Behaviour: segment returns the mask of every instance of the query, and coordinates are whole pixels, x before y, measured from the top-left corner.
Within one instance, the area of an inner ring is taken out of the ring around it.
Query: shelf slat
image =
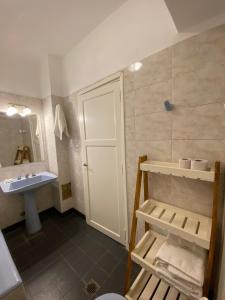
[[[148,270],[154,273],[156,270],[155,266],[153,264],[155,260],[156,255],[159,249],[166,239],[166,237],[157,233],[153,231],[147,231],[145,234],[136,246],[134,250],[132,251],[131,256],[133,261],[140,265],[147,270]]]
[[[186,210],[170,205],[164,203],[153,199],[148,199],[150,200],[146,200],[136,212],[137,217],[151,224],[159,227],[181,237],[182,238],[194,243],[206,249],[209,249],[210,242],[211,228],[212,221],[211,218],[196,214]]]
[[[182,294],[174,288],[170,286],[162,280],[150,272],[146,271],[147,270],[142,269],[135,281],[126,295],[126,299],[129,300],[150,300],[148,299],[157,300],[178,300],[176,299],[183,300],[190,300],[192,299],[188,297],[183,294]]]
[[[213,182],[215,174],[214,170],[207,171],[203,171],[188,169],[179,168],[178,164],[177,163],[173,163],[157,161],[146,161],[140,164],[140,169],[143,171],[148,171],[154,173],[158,173],[167,175],[171,175],[179,177],[183,177],[193,179],[200,179],[198,180]]]

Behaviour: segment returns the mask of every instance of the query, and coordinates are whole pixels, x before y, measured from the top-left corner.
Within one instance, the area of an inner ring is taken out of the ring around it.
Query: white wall
[[[0,91],[14,94],[40,98],[45,98],[52,94],[62,96],[62,69],[61,71],[62,58],[58,56],[51,55],[47,55],[40,60],[29,59],[29,56],[25,59],[14,57],[9,58],[11,59],[2,59],[0,54]]]
[[[46,99],[50,94],[51,96],[51,83],[50,79],[49,62],[49,57],[44,57],[42,61],[40,67],[40,74],[41,92],[41,97],[42,99]]]
[[[63,73],[64,96],[70,95],[74,92],[95,82],[113,73],[123,69],[135,61],[140,60],[148,56],[172,45],[179,41],[218,25],[224,23],[225,19],[225,15],[218,15],[199,24],[192,24],[191,28],[185,30],[187,33],[178,33],[164,0],[129,0],[112,14],[103,22],[97,27],[84,39],[69,52],[64,56],[62,69]]]
[[[62,57],[58,56],[49,55],[48,57],[49,71],[50,80],[51,88],[51,94],[54,95],[62,97],[65,95],[63,95],[63,91],[62,84],[63,86],[62,70]]]
[[[197,24],[205,21],[225,12],[225,1],[221,0],[197,0],[199,1],[193,0],[165,0],[165,4],[166,3],[175,23],[177,28],[180,32],[184,31],[188,28],[194,25],[192,24]]]
[[[40,76],[41,84],[41,95],[43,99],[46,99],[49,95],[63,96],[63,91],[62,84],[63,86],[62,71],[62,57],[53,55],[49,55],[43,59],[41,63],[41,78]]]
[[[63,74],[65,89],[64,93],[68,95],[75,91],[92,83],[127,66],[132,63],[174,43],[177,39],[177,32],[175,26],[167,8],[163,0],[129,0],[103,22],[65,56],[63,62]]]
[[[29,96],[44,98],[51,94],[59,96],[67,96],[78,89],[83,87],[119,70],[124,68],[134,61],[142,59],[159,50],[169,46],[179,40],[190,36],[190,34],[177,34],[177,31],[164,0],[128,0],[105,20],[100,24],[65,56],[63,60],[63,72],[61,72],[60,57],[53,56],[43,57],[41,63],[39,59],[27,56],[22,58],[15,52],[6,61],[4,53],[0,53],[0,91]],[[61,85],[64,80],[64,86],[63,91]],[[46,67],[52,69],[47,71]]]
[[[29,59],[29,57],[24,58],[20,58],[16,57],[16,48],[15,50],[15,56],[6,58],[5,55],[1,55],[1,51],[0,54],[0,91],[22,95],[34,97],[41,97],[40,90],[41,92],[40,83],[40,61],[34,61],[33,59]]]

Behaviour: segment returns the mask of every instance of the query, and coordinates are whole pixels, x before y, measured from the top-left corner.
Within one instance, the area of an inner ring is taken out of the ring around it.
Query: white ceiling
[[[85,36],[115,10],[127,0],[0,0],[0,53],[1,59],[5,56],[13,55],[13,57],[28,58],[39,57],[46,54],[63,55],[68,51]]]
[[[209,19],[221,14],[225,13],[225,0],[165,0],[165,1],[173,19],[178,31],[183,32],[196,25]]]
[[[155,9],[155,4],[158,0],[0,0],[0,91],[39,97],[42,95],[41,89],[41,62],[49,55],[55,55],[62,56],[66,54],[101,23],[104,29],[105,24],[104,20],[112,14],[113,20],[117,25],[118,20],[130,15],[143,6],[146,1],[152,7],[151,11],[156,19],[161,17],[161,10]],[[185,31],[190,27],[225,12],[225,0],[159,0],[163,3],[163,10],[166,14],[170,12],[178,31]],[[133,35],[132,27],[127,26],[127,35]],[[146,16],[142,15],[146,20],[150,17],[150,13]],[[125,8],[128,3],[130,8],[127,11]],[[130,19],[130,22],[135,22],[136,18]],[[145,47],[141,43],[138,48]],[[134,24],[137,28],[141,24]],[[168,8],[164,5],[166,1]],[[97,34],[97,39],[101,38]],[[157,27],[155,32],[157,35]]]

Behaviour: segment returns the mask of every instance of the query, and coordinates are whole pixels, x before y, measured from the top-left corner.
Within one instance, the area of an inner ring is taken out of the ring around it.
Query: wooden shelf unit
[[[214,170],[206,171],[202,171],[189,169],[179,168],[178,164],[177,163],[173,163],[156,161],[146,161],[140,164],[140,170],[160,174],[177,176],[178,177],[183,177],[193,179],[197,179],[199,180],[213,182],[214,180],[215,175],[215,171]]]
[[[154,263],[155,257],[158,250],[166,239],[166,237],[150,230],[150,225],[154,225],[167,232],[172,233],[199,246],[208,250],[208,258],[203,289],[203,296],[208,297],[213,281],[212,277],[216,243],[218,205],[220,194],[220,162],[216,162],[213,170],[207,171],[199,171],[179,168],[178,164],[172,163],[152,161],[147,160],[147,155],[139,157],[137,172],[136,185],[132,222],[126,278],[125,279],[125,295],[128,300],[174,300],[193,299],[186,296],[158,277]],[[149,198],[148,181],[148,172],[181,177],[198,180],[203,180],[212,183],[213,195],[212,216],[210,218]],[[136,246],[137,222],[139,218],[145,222],[145,229],[146,233]],[[141,265],[143,269],[131,287],[132,260]],[[143,183],[144,203],[140,206],[141,188]]]
[[[144,269],[142,269],[135,281],[129,290],[125,297],[126,297],[127,300],[150,300],[148,299],[155,300],[192,300],[192,299],[181,293],[174,288],[170,286],[162,280],[158,278],[153,274],[149,272]]]
[[[209,249],[210,243],[211,227],[212,223],[212,219],[171,205],[152,199],[145,201],[136,212],[136,216],[141,219],[153,225],[159,226],[161,228],[182,238],[192,242],[206,249]]]

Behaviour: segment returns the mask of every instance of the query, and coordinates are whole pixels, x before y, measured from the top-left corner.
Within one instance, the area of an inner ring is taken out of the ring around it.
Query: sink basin
[[[15,178],[8,180],[7,180],[0,182],[0,186],[5,194],[22,193],[29,190],[38,188],[51,182],[56,180],[57,176],[49,172],[41,172],[43,173],[39,173],[34,176],[30,177],[27,178],[23,177],[20,179]]]
[[[57,179],[57,176],[49,172],[44,172],[36,174],[35,176],[26,178],[26,177],[19,179],[14,178],[9,180],[5,180],[0,182],[0,186],[2,190],[5,194],[9,194],[21,193],[24,195],[25,203],[25,218],[27,233],[29,234],[33,234],[41,230],[41,224],[35,200],[35,196],[34,191],[38,188],[54,181]]]

